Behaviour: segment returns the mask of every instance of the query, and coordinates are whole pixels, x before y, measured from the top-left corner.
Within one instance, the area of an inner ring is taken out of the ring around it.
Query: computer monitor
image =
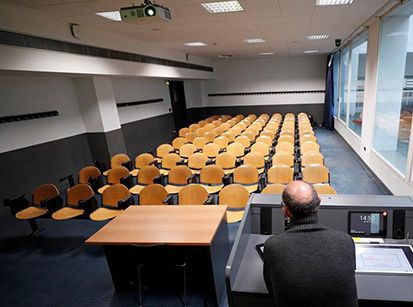
[[[352,236],[359,237],[386,237],[387,233],[387,219],[388,211],[376,211],[372,212],[362,211],[350,211],[348,217],[348,234]]]

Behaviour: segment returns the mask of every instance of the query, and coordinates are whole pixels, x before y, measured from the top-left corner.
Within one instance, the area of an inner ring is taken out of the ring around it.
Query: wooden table
[[[201,274],[208,274],[202,278],[207,281],[210,294],[218,304],[224,291],[225,269],[230,250],[228,232],[225,213],[226,206],[205,205],[201,206],[170,206],[130,206],[123,213],[107,224],[85,241],[87,245],[103,245],[116,291],[126,291],[135,290],[137,286],[137,265],[142,261],[147,261],[152,258],[159,262],[159,257],[147,256],[152,249],[144,246],[162,245],[181,257],[189,256],[196,259],[197,268],[201,263]]]

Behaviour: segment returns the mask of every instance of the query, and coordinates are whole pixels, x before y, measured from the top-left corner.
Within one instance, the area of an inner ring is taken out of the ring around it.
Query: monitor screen
[[[348,232],[351,236],[370,237],[386,237],[387,233],[387,211],[375,212],[353,212],[349,212],[348,228]]]

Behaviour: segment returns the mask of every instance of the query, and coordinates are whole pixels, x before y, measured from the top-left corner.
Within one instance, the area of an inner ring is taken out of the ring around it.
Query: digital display
[[[380,212],[349,212],[348,232],[351,236],[370,237],[386,237],[387,233],[387,211]]]

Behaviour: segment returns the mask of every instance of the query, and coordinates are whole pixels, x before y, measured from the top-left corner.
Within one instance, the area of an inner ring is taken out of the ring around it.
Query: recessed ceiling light
[[[225,1],[221,2],[217,2],[201,3],[201,6],[205,8],[209,13],[223,13],[232,12],[243,11],[243,7],[241,5],[238,1]]]
[[[206,46],[207,44],[203,42],[186,42],[188,43],[184,43],[184,45],[194,47]]]
[[[261,54],[259,55],[265,56],[274,55],[274,52],[263,52],[258,54]]]
[[[317,53],[320,51],[318,50],[305,50],[304,53],[308,54]]]
[[[231,58],[234,56],[230,54],[218,54],[218,57],[221,58]]]
[[[353,0],[316,0],[316,5],[324,6],[325,5],[348,5],[352,4]]]
[[[107,12],[99,12],[95,14],[105,18],[116,21],[121,21],[120,11],[109,11]]]
[[[317,35],[311,35],[307,36],[307,39],[310,40],[321,40],[326,39],[330,36],[327,34],[319,34]]]
[[[261,38],[248,38],[244,39],[244,42],[247,43],[262,43],[266,42],[265,39]]]

